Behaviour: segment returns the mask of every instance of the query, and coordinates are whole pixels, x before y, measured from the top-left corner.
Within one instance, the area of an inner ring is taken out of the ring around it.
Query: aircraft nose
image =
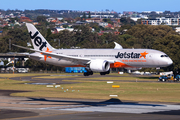
[[[171,65],[173,62],[169,57],[168,64],[169,65]]]

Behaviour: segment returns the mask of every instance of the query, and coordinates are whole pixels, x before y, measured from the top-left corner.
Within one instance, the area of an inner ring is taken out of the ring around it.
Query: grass
[[[86,78],[89,80],[101,80],[114,81],[122,80],[126,80],[137,81],[135,80],[140,81],[157,81],[158,79],[159,78],[155,79],[146,79],[148,78],[144,79],[137,77],[101,77],[99,78]],[[80,78],[82,80],[85,78]]]
[[[159,76],[155,75],[150,77],[151,76],[144,76],[146,77],[139,75],[134,75],[136,76],[127,74],[120,75],[116,73],[117,74],[111,74],[107,76],[102,77],[90,78],[87,77],[88,80],[105,80],[109,81],[124,80],[139,81],[157,81]],[[82,80],[85,78],[80,78]]]
[[[17,90],[28,91],[30,92],[13,93],[12,96],[36,97],[49,97],[68,98],[89,99],[106,99],[104,100],[110,99],[109,95],[118,95],[118,99],[122,100],[139,101],[165,102],[171,102],[180,103],[180,84],[178,83],[171,83],[165,82],[167,83],[159,82],[154,82],[157,79],[153,79],[150,77],[139,77],[130,76],[126,75],[126,77],[123,77],[119,75],[116,76],[118,77],[110,77],[112,76],[104,77],[88,78],[88,81],[86,77],[78,78],[82,76],[75,77],[75,80],[67,80],[65,81],[72,82],[79,82],[81,83],[71,84],[66,84],[60,85],[62,86],[58,88],[52,87],[54,88],[47,88],[46,85],[35,85],[25,84],[23,84],[28,82],[26,81],[18,81],[7,79],[3,79],[5,78],[0,79],[0,89],[3,90]],[[39,74],[16,74],[12,75],[8,74],[0,74],[4,77],[13,77],[30,76],[41,75]],[[95,81],[100,79],[107,80],[113,80],[114,82],[113,84],[109,84],[108,85],[106,81]],[[136,80],[136,79],[145,81],[147,80],[153,82],[128,82],[130,80]],[[125,79],[126,78],[127,82],[126,82],[117,81],[121,78]],[[120,88],[112,88],[112,85],[120,85]],[[48,78],[54,78],[55,76],[49,76]],[[40,74],[43,75],[50,75],[48,74]],[[57,76],[55,77],[60,77],[62,76]],[[66,77],[67,78],[70,76]]]

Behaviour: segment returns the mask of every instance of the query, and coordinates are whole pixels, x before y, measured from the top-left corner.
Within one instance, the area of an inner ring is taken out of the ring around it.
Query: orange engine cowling
[[[110,66],[110,68],[114,68],[127,67],[131,67],[123,63],[119,62],[114,62],[116,63],[111,63]]]

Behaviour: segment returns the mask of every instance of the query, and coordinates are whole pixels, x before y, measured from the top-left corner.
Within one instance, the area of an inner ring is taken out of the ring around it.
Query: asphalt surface
[[[71,76],[71,75],[66,75],[72,77],[70,77],[64,78],[36,78],[39,77],[45,77],[50,75],[33,76],[17,77],[12,77],[8,79],[23,81],[21,80],[26,81],[31,81],[33,83],[49,83],[64,84],[70,84],[79,83],[77,82],[73,82],[73,80],[77,80],[84,78],[87,80],[85,81],[108,81],[106,80],[100,79],[98,78],[107,77],[117,77],[117,76],[111,75],[102,76],[100,75],[95,74],[95,75],[90,76],[86,77],[88,76],[78,75],[74,75],[76,77]],[[118,76],[120,79],[119,80],[115,80],[115,81],[122,82],[138,82],[135,80],[125,80],[121,79],[121,77],[128,77],[126,76]],[[137,81],[140,82],[152,82],[152,81],[142,80]],[[71,82],[68,82],[64,80],[72,80]],[[67,76],[64,75],[59,75],[59,76]],[[158,78],[157,81],[153,81],[154,82],[158,82]],[[58,76],[58,75],[52,75],[53,76]],[[135,76],[138,77],[140,76]],[[89,79],[92,78],[94,79]],[[150,75],[149,77],[151,77]],[[99,79],[96,79],[97,78]]]
[[[64,120],[85,120],[83,119],[92,120],[108,120],[110,119],[117,120],[121,119],[132,120],[180,120],[180,104],[164,103],[138,102],[132,101],[122,101],[118,99],[112,98],[104,101],[102,100],[66,99],[54,98],[41,98],[33,97],[35,98],[19,97],[14,97],[10,96],[11,93],[22,92],[27,92],[25,91],[20,91],[0,90],[0,119],[5,119],[28,120],[59,120],[57,119]],[[33,82],[44,83],[55,83],[66,84],[70,82],[62,81],[66,79],[66,78],[58,79],[46,79],[34,78],[38,76],[24,77],[18,78],[20,77],[9,78],[15,80],[25,80]],[[72,78],[67,78],[68,80],[75,80],[84,76],[79,76]],[[97,77],[96,75],[92,77]]]

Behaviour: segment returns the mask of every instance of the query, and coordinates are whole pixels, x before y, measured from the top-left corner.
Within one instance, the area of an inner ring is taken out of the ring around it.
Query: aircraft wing
[[[47,52],[34,49],[21,46],[13,44],[13,46],[14,46],[25,49],[32,51],[41,53],[42,55],[46,55],[48,58],[48,56],[58,58],[59,60],[63,59],[64,60],[72,61],[79,64],[89,64],[90,63],[92,59],[91,58],[77,57],[70,56],[61,54],[51,53]],[[116,61],[106,60],[110,63],[114,63]]]

